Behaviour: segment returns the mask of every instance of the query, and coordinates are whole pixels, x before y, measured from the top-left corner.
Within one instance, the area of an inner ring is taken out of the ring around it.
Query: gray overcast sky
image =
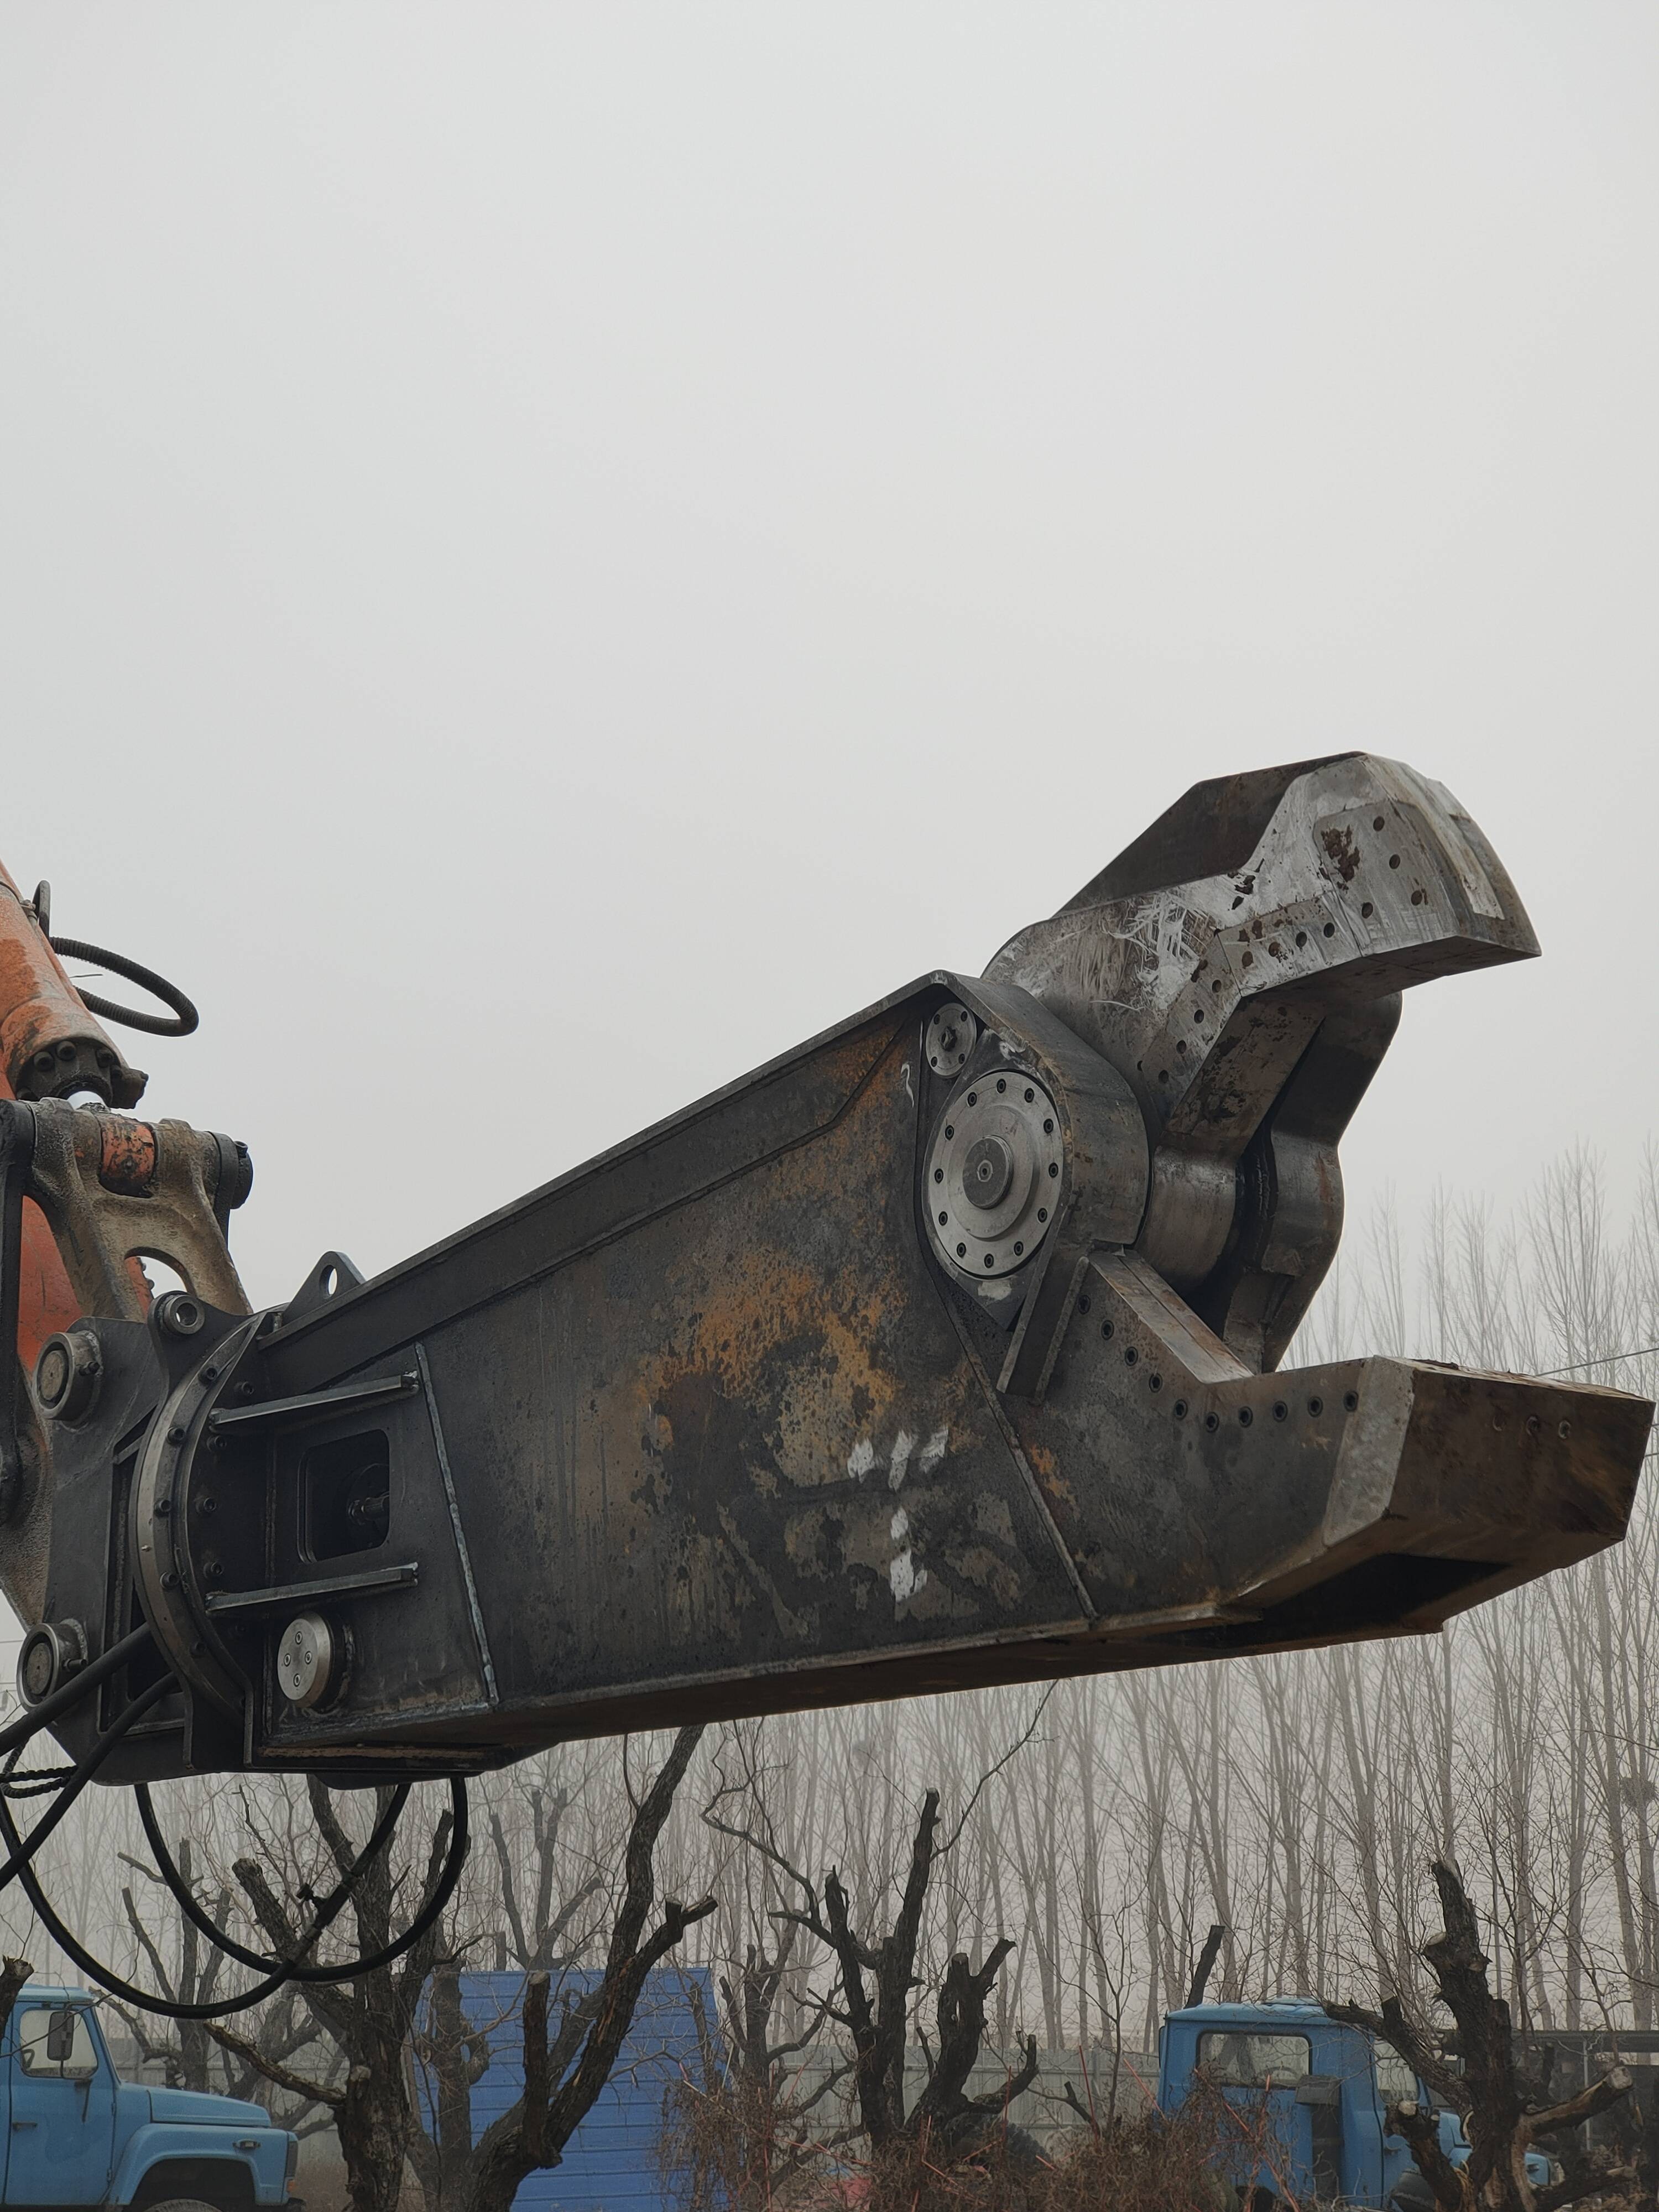
[[[252,1294],[277,1299],[325,1244],[379,1268],[938,963],[977,970],[1014,927],[1054,908],[1195,777],[1352,744],[1397,754],[1453,786],[1509,862],[1547,947],[1542,963],[1420,991],[1345,1154],[1357,1209],[1391,1178],[1410,1209],[1439,1181],[1508,1206],[1553,1152],[1588,1138],[1625,1184],[1655,1117],[1653,1000],[1659,218],[1659,9],[1609,0],[974,5],[107,4],[11,0],[0,15],[0,851],[20,879],[53,878],[58,924],[173,971],[204,1009],[198,1040],[135,1045],[156,1109],[248,1139],[260,1180],[237,1233]]]

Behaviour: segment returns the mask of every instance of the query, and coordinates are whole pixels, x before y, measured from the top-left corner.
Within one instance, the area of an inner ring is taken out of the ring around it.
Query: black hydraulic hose
[[[300,1963],[344,1907],[366,1869],[385,1847],[409,1796],[410,1784],[399,1784],[366,1844],[319,1909],[290,1960],[275,1960],[236,1943],[203,1911],[188,1889],[160,1833],[148,1787],[137,1786],[141,1819],[167,1885],[198,1929],[228,1955],[266,1975],[254,1989],[216,2005],[181,2005],[135,1988],[86,1951],[57,1915],[33,1870],[31,1861],[108,1756],[137,1721],[177,1684],[168,1674],[129,1705],[78,1765],[64,1774],[54,1806],[26,1838],[21,1836],[7,1801],[8,1795],[40,1794],[60,1782],[58,1775],[9,1778],[9,1769],[29,1743],[151,1641],[151,1628],[145,1623],[0,1733],[0,1751],[9,1771],[0,1781],[0,1832],[12,1856],[0,1870],[0,1888],[19,1878],[38,1917],[67,1955],[109,1992],[161,2015],[182,2020],[212,2019],[241,2011],[290,1981],[336,1984],[393,1963],[421,1939],[447,1906],[459,1881],[471,1841],[465,1783],[451,1777],[453,1829],[446,1863],[433,1893],[407,1930],[380,1950],[337,1967]]]
[[[362,1849],[327,1898],[319,1901],[319,1917],[311,1930],[298,1944],[290,1960],[259,1954],[239,1943],[215,1923],[193,1896],[161,1835],[149,1785],[137,1784],[134,1793],[144,1832],[164,1881],[186,1917],[226,1955],[264,1974],[291,1966],[293,1980],[337,1979],[333,1969],[297,1965],[339,1911],[367,1869],[385,1847],[410,1795],[410,1784],[399,1784]]]
[[[147,991],[173,1009],[168,1018],[122,1006],[75,986],[82,1005],[94,1015],[143,1032],[165,1036],[183,1036],[192,1033],[200,1024],[197,1007],[174,984],[131,958],[83,941],[54,935],[48,939],[58,955],[88,960]]]
[[[177,1686],[173,1676],[168,1673],[131,1701],[100,1735],[64,1781],[52,1807],[24,1839],[17,1838],[8,1810],[6,1829],[11,1856],[0,1868],[0,1891],[24,1870],[107,1758],[143,1716]]]
[[[24,1747],[150,1642],[152,1632],[147,1622],[108,1649],[101,1656],[73,1674],[64,1685],[0,1731],[0,1758]]]
[[[29,1863],[20,1865],[18,1876],[38,1917],[64,1954],[107,1993],[159,2016],[181,2021],[204,2021],[229,2016],[256,2004],[295,1978],[292,1969],[284,1967],[241,1994],[216,2002],[191,2004],[161,1998],[124,1980],[85,1949],[52,1908]],[[465,1862],[469,1839],[467,1800],[465,1782],[452,1777],[450,1784],[454,1822],[446,1865],[434,1891],[406,1931],[380,1952],[358,1960],[327,1977],[333,1981],[348,1981],[395,1962],[427,1933],[451,1899]],[[0,1797],[0,1832],[14,1847],[19,1841],[8,1804]]]

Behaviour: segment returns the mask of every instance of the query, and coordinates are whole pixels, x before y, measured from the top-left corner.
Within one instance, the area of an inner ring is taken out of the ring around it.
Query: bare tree
[[[143,2062],[160,2064],[167,2085],[266,2101],[277,2124],[304,2137],[332,2125],[331,2106],[298,2087],[291,2063],[301,2054],[313,2054],[319,2032],[308,2008],[292,1984],[257,2009],[233,2041],[204,2020],[174,2021],[112,2000]],[[185,2006],[210,2003],[224,1991],[228,1955],[205,1939],[193,1922],[177,1911],[154,1868],[123,1852],[122,1858],[143,1889],[124,1884],[120,1898],[135,1948],[161,1996]],[[175,1856],[181,1878],[212,1919],[222,1924],[232,1917],[233,1893],[224,1883],[210,1893],[197,1875],[198,1844],[188,1834],[180,1839]],[[331,2050],[319,2087],[332,2093],[343,2068],[339,2054]],[[289,2075],[289,2082],[279,2084],[269,2069],[273,2066]],[[258,2052],[258,2063],[242,2054],[248,2045]]]
[[[605,1872],[597,1856],[590,1851],[586,1865],[577,1873],[569,1845],[573,1816],[592,1785],[592,1747],[582,1746],[586,1759],[573,1786],[551,1771],[545,1759],[506,1777],[506,1794],[491,1803],[489,1818],[506,1925],[501,1966],[509,1959],[526,1972],[548,1972],[571,1956],[580,1956],[591,1932],[583,1917],[606,1887]]]
[[[799,1929],[785,1925],[770,1955],[757,1942],[748,1945],[742,1966],[720,1977],[720,2021],[710,2021],[696,1984],[689,1990],[696,2026],[700,2080],[687,2075],[669,2087],[665,2131],[665,2164],[678,2195],[691,2208],[721,2207],[727,2212],[763,2212],[786,2197],[801,2176],[820,2169],[825,2153],[845,2136],[845,2130],[822,2130],[814,2117],[851,2069],[850,2062],[822,2069],[809,2085],[793,2064],[814,2044],[830,2004],[825,1997],[807,2011],[799,2034],[782,2035],[775,2018]]]
[[[1510,2008],[1490,1989],[1478,1921],[1456,1867],[1437,1859],[1431,1868],[1446,1923],[1423,1948],[1439,1997],[1455,2023],[1461,2070],[1451,2069],[1396,1998],[1378,2014],[1359,2007],[1332,2005],[1333,2016],[1358,2022],[1392,2042],[1441,2100],[1461,2112],[1472,2148],[1467,2164],[1456,2165],[1444,2154],[1434,2112],[1409,2100],[1389,2108],[1389,2124],[1406,2139],[1441,2212],[1548,2212],[1594,2197],[1601,2212],[1636,2212],[1637,2199],[1621,2185],[1635,2180],[1633,2170],[1579,2150],[1563,2138],[1629,2094],[1632,2077],[1619,2067],[1570,2098],[1552,2103],[1518,2067]],[[1561,2183],[1540,2189],[1527,2176],[1526,2154],[1545,2139],[1568,2154],[1571,2170]]]
[[[33,1966],[27,1960],[7,1955],[0,1962],[0,2039],[3,2039],[19,1996],[33,1974]]]
[[[136,1948],[146,1963],[160,1993],[168,2000],[189,2005],[212,2002],[228,1962],[226,1954],[207,1942],[195,1924],[174,1909],[160,1876],[152,1868],[123,1852],[122,1860],[153,1893],[161,1926],[155,1928],[137,1904],[131,1883],[123,1886],[120,1898]],[[211,2060],[217,2048],[204,2021],[187,2020],[173,2022],[119,2004],[115,2008],[125,2022],[143,2060],[161,2063],[168,2085],[204,2092],[213,2087]],[[175,1858],[182,1878],[194,1896],[202,1887],[196,1878],[194,1840],[186,1835],[179,1844]],[[198,1898],[211,1916],[222,1922],[231,1904],[231,1892],[222,1886],[215,1896]]]
[[[986,2001],[1013,1942],[1000,1936],[977,1967],[960,1951],[949,1960],[939,1988],[935,2010],[936,2046],[927,2050],[928,2080],[914,2105],[906,2105],[905,2060],[914,1992],[922,1984],[917,1971],[924,1905],[937,1864],[962,1832],[940,1842],[938,1791],[929,1790],[922,1800],[891,1924],[884,1935],[860,1929],[840,1871],[833,1867],[819,1884],[785,1857],[765,1834],[732,1824],[711,1808],[704,1818],[767,1856],[792,1884],[798,1903],[781,1908],[774,1917],[811,1934],[834,1960],[839,2002],[827,2009],[852,2042],[852,2078],[862,2133],[877,2154],[927,2134],[948,2143],[968,2140],[1030,2084],[1037,2071],[1036,2038],[1028,2039],[1023,2066],[1002,2093],[971,2098],[966,2087],[986,2034]]]
[[[276,2087],[328,2106],[338,2133],[352,2212],[395,2212],[412,2145],[418,2134],[410,2042],[424,1984],[441,1952],[441,1935],[434,1923],[398,1961],[337,1985],[307,1984],[305,2002],[345,2062],[343,2082],[302,2074],[246,2037],[221,2027],[215,2032],[221,2045]],[[255,1824],[260,1854],[237,1859],[234,1872],[258,1923],[277,1953],[291,1956],[304,1941],[295,1904],[312,1889],[303,1870],[295,1864],[292,1836]],[[360,1875],[349,1898],[357,1956],[372,1956],[391,1942],[401,1893],[410,1887],[410,1868],[394,1874],[392,1856],[382,1852]],[[341,1823],[328,1785],[313,1776],[307,1784],[308,1807],[331,1863],[343,1879],[360,1850]],[[446,1809],[429,1829],[425,1879],[419,1896],[433,1896],[451,1841],[451,1814]],[[378,1813],[386,1813],[391,1794],[383,1788],[374,1792]]]
[[[688,1929],[715,1909],[712,1897],[688,1905],[668,1898],[656,1928],[647,1930],[656,1893],[655,1849],[702,1732],[701,1726],[681,1729],[649,1788],[636,1804],[625,1846],[623,1891],[611,1932],[603,1972],[597,1987],[566,2001],[550,2039],[548,1974],[533,1972],[526,1981],[521,2025],[525,2089],[514,2104],[486,2128],[470,2159],[465,2212],[507,2212],[520,2185],[531,2172],[559,2163],[566,2145],[604,2087],[618,2059],[649,1974],[681,1942]]]

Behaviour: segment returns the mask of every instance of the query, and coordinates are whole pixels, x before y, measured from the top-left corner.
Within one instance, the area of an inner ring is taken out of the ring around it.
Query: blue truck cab
[[[1376,2212],[1414,2212],[1434,2203],[1403,2138],[1387,2131],[1384,2117],[1389,2106],[1413,2100],[1427,2110],[1434,2100],[1399,2052],[1361,2028],[1332,2020],[1316,2000],[1284,1998],[1253,2004],[1207,2003],[1170,2013],[1160,2033],[1158,2106],[1172,2115],[1198,2093],[1214,2099],[1218,2150],[1226,2172],[1245,2203],[1311,2197]],[[1442,2147],[1455,2164],[1466,2162],[1470,2150],[1456,2112],[1443,2109],[1437,2115]],[[1550,2179],[1550,2163],[1539,2153],[1528,2154],[1528,2178],[1540,2185]]]
[[[19,1994],[0,2047],[0,2204],[9,2208],[71,2207],[149,2208],[184,2204],[230,2212],[288,2204],[297,2159],[297,2138],[272,2124],[263,2107],[223,2096],[125,2083],[116,2074],[92,1998],[80,1988],[29,1984]]]

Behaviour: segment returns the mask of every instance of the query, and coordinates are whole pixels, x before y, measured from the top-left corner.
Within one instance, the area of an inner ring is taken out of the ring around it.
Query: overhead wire
[[[1537,1371],[1536,1379],[1547,1379],[1613,1364],[1620,1361],[1650,1356],[1659,1352],[1659,1344],[1613,1353],[1570,1364],[1553,1370]]]

